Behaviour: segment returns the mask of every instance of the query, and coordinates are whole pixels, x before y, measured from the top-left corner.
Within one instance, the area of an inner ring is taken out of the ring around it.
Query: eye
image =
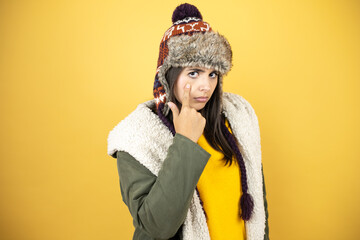
[[[189,76],[193,78],[198,76],[198,72],[197,71],[193,71],[193,72],[188,73]]]
[[[218,74],[217,72],[214,72],[210,73],[210,75],[211,78],[215,78],[219,75]]]

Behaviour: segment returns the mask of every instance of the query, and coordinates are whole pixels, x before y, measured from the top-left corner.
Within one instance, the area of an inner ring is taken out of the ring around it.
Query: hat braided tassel
[[[247,193],[243,193],[240,200],[240,205],[242,213],[239,215],[245,220],[249,220],[252,214],[253,209],[254,205],[253,200],[251,196],[251,195],[246,192]]]
[[[241,179],[242,195],[240,199],[240,205],[241,213],[239,210],[239,215],[244,219],[242,220],[248,221],[251,217],[253,212],[254,204],[252,196],[248,193],[248,189],[246,171],[245,164],[239,149],[236,143],[236,141],[234,137],[230,132],[226,125],[225,126],[225,121],[222,121],[222,130],[235,154],[239,164],[241,173]]]

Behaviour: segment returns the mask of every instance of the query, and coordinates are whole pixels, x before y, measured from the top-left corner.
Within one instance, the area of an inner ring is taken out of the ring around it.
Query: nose
[[[203,76],[200,80],[199,90],[201,91],[208,92],[210,89],[210,78],[207,76]]]

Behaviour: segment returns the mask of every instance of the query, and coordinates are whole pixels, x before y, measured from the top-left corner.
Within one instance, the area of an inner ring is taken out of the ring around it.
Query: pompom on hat
[[[219,84],[222,92],[222,76],[226,75],[230,70],[232,66],[232,52],[231,47],[226,38],[218,33],[214,32],[208,23],[203,21],[200,11],[193,5],[185,3],[176,7],[173,13],[172,18],[173,25],[166,31],[161,40],[160,49],[153,90],[157,111],[162,111],[165,117],[169,112],[169,108],[167,104],[170,98],[171,92],[165,77],[167,71],[172,67],[199,67],[212,68],[219,72]]]

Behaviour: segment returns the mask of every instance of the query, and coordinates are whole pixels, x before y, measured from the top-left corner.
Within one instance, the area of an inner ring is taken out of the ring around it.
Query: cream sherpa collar
[[[265,211],[264,207],[261,164],[261,155],[260,134],[258,120],[253,108],[244,98],[239,95],[223,92],[223,111],[231,126],[232,130],[240,145],[239,148],[245,163],[248,182],[248,191],[254,199],[254,211],[250,220],[245,222],[246,232],[248,240],[262,240],[265,232]],[[109,133],[108,140],[108,153],[111,157],[117,151],[126,151],[157,176],[164,160],[167,154],[167,150],[172,143],[173,136],[157,115],[152,112],[150,108],[155,104],[154,99],[140,104],[135,110],[123,120]],[[210,238],[205,216],[199,198],[195,191],[183,227],[183,240],[210,240]]]

